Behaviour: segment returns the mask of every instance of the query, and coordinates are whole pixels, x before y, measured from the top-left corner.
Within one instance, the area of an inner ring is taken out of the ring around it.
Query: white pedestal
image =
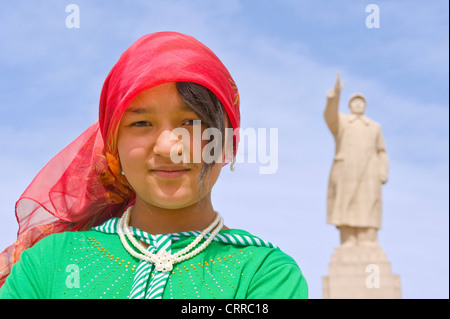
[[[361,246],[345,247],[341,246],[336,248],[329,265],[329,275],[323,277],[323,299],[397,299],[401,298],[401,289],[400,276],[392,274],[391,269],[391,265],[381,247],[378,245],[374,246]]]

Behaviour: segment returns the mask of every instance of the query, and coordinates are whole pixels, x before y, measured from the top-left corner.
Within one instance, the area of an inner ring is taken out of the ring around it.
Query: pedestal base
[[[323,299],[397,299],[401,298],[401,291],[400,276],[392,274],[391,269],[391,265],[381,247],[378,245],[374,246],[359,246],[347,247],[341,246],[336,248],[329,265],[329,275],[323,277]]]

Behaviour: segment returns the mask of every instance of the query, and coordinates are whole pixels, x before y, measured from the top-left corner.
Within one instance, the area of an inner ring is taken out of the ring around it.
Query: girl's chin
[[[165,194],[157,196],[153,196],[141,197],[141,200],[153,206],[165,209],[178,209],[185,208],[192,205],[196,204],[199,200],[198,194],[181,195],[181,194],[174,195],[170,194]]]

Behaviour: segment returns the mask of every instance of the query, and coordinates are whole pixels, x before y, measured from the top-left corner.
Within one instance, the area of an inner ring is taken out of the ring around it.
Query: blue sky
[[[133,1],[35,1],[27,0],[2,4],[0,19],[0,165],[3,169],[0,180],[0,251],[14,241],[17,229],[14,213],[14,203],[44,164],[96,120],[100,90],[105,77],[120,55],[134,40],[147,33],[165,30],[177,31],[193,35],[212,49],[230,70],[240,90],[242,127],[278,128],[278,171],[272,175],[259,175],[259,164],[237,164],[235,173],[224,169],[213,191],[213,202],[229,227],[245,229],[275,244],[296,259],[309,282],[311,298],[322,298],[322,277],[328,274],[328,264],[334,249],[340,244],[337,229],[325,223],[328,176],[334,153],[334,141],[326,126],[322,116],[327,90],[332,87],[337,72],[341,72],[344,82],[340,111],[348,113],[347,102],[351,93],[362,92],[368,101],[366,115],[381,124],[386,142],[390,165],[389,181],[383,188],[383,225],[379,233],[380,243],[392,264],[392,271],[401,276],[403,298],[449,298],[449,66],[448,1],[315,1],[311,0]],[[68,29],[65,24],[67,4],[76,3],[80,9],[80,29]],[[372,2],[380,7],[380,28],[367,29],[365,8]]]

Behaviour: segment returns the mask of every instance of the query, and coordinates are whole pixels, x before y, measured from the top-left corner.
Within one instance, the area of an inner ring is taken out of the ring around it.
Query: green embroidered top
[[[13,267],[11,273],[0,290],[0,299],[13,298],[160,298],[208,299],[217,298],[242,299],[254,299],[277,298],[281,299],[300,298],[307,298],[308,294],[307,284],[297,263],[289,256],[273,245],[243,230],[231,229],[221,231],[205,250],[192,258],[176,264],[170,272],[164,273],[156,271],[152,264],[132,257],[124,248],[116,231],[117,218],[113,218],[102,225],[85,232],[67,232],[51,235],[43,239],[31,248],[23,252],[19,261]],[[195,239],[199,232],[187,232],[164,235],[151,235],[132,227],[129,227],[136,238],[149,244],[149,250],[157,250],[164,249],[172,253],[184,248]]]

